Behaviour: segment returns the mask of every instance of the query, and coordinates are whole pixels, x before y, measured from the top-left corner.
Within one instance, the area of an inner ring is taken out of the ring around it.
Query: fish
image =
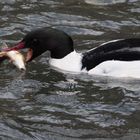
[[[7,44],[4,42],[2,42],[1,49],[4,50],[0,52],[0,57],[2,60],[2,61],[6,59],[9,59],[11,63],[12,62],[19,70],[25,71],[26,69],[25,64],[26,66],[26,62],[24,57],[19,51],[15,50],[7,50],[9,49]]]
[[[12,62],[19,70],[25,71],[26,69],[25,65],[26,65],[24,56],[18,51],[16,50],[13,50],[9,51],[1,51],[0,53],[0,57],[3,58],[9,59],[11,63]],[[7,48],[7,44],[5,42],[2,47],[3,48]]]
[[[26,71],[24,70],[26,70],[25,63],[25,59],[23,55],[18,51],[12,50],[13,51],[8,51],[7,54],[8,58],[9,57],[11,62],[20,70]]]

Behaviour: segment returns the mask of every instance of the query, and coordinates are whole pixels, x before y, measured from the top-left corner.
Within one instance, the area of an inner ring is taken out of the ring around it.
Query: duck
[[[92,49],[85,52],[78,53],[74,48],[74,44],[72,38],[66,33],[65,32],[58,29],[46,27],[36,29],[29,32],[25,35],[21,41],[20,41],[15,45],[9,49],[7,50],[16,50],[27,49],[26,62],[30,62],[31,61],[45,52],[48,51],[50,52],[49,64],[53,67],[54,67],[62,71],[64,71],[76,73],[86,73],[92,75],[106,76],[119,77],[127,77],[140,78],[140,38],[134,38],[120,39],[107,42],[100,45]]]

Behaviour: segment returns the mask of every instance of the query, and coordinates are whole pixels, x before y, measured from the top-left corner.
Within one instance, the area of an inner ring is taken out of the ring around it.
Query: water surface
[[[140,139],[140,133],[140,79],[132,79],[128,78],[122,79],[116,79],[108,77],[89,76],[85,74],[72,74],[58,71],[49,66],[47,53],[45,53],[26,66],[28,70],[24,73],[18,71],[14,66],[10,65],[2,64],[0,68],[0,72],[1,76],[0,81],[0,139],[5,140],[78,140],[89,140],[93,139],[98,140],[125,140]],[[79,52],[83,52],[109,40],[123,38],[140,37],[140,4],[139,0],[74,0],[69,1],[63,0],[0,0],[0,41],[4,41],[10,45],[17,43],[27,32],[33,29],[41,27],[51,27],[62,30],[71,35],[74,41],[75,49]]]

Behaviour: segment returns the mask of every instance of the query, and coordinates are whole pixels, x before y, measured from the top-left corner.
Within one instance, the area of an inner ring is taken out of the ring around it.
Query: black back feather
[[[126,39],[115,41],[110,42],[97,47],[97,48],[91,50],[87,52],[83,53],[82,65],[82,69],[90,70],[91,69],[95,67],[99,64],[105,61],[110,60],[130,61],[136,60],[140,60],[140,38],[133,38],[131,39]]]

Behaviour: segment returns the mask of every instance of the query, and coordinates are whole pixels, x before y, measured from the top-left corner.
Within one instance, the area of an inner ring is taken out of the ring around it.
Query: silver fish
[[[13,51],[8,51],[0,52],[0,57],[5,57],[9,58],[12,63],[19,69],[22,70],[26,70],[25,64],[25,60],[22,54],[19,52],[15,50],[11,50]]]

